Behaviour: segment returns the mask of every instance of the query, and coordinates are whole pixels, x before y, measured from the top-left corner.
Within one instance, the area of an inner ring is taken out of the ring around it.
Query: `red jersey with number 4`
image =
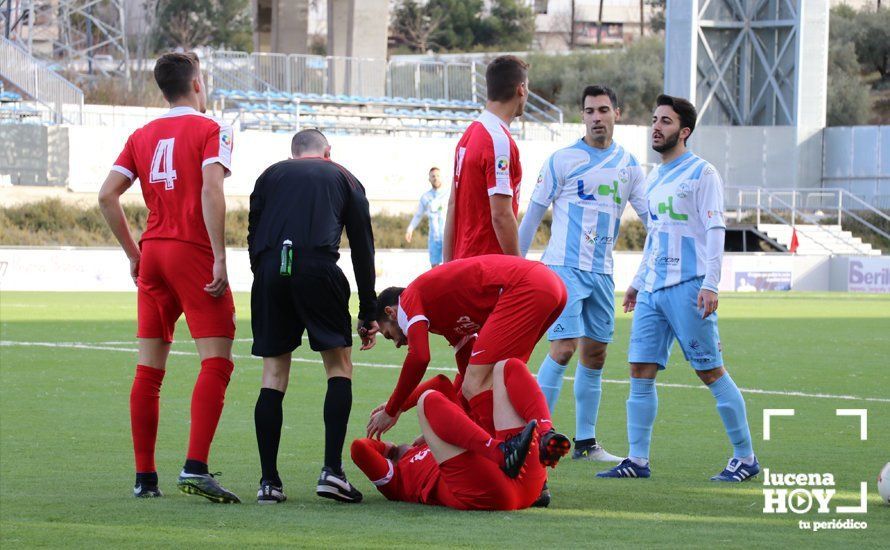
[[[502,250],[492,224],[489,197],[496,194],[511,196],[514,216],[518,214],[519,188],[522,174],[518,149],[507,127],[502,120],[488,110],[484,112],[468,127],[458,143],[455,154],[453,192],[454,202],[453,260],[487,254],[501,254]]]
[[[137,130],[131,135],[112,169],[128,177],[132,181],[139,180],[146,205],[149,211],[146,229],[140,239],[174,239],[210,248],[210,242],[204,221],[201,194],[203,183],[202,168],[216,162],[224,167],[226,177],[230,174],[233,132],[230,126],[188,107],[175,107],[166,114]]]

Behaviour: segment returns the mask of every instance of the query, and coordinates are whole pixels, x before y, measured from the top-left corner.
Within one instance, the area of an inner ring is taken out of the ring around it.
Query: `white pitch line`
[[[127,348],[71,342],[30,342],[0,340],[0,347],[37,347],[60,348],[135,353],[139,351],[135,348]],[[831,399],[890,403],[890,399],[885,398],[867,397],[793,391],[767,390],[754,388],[739,388],[743,393],[824,399]],[[401,365],[381,363],[361,362],[354,361],[352,365],[374,368],[401,369]],[[706,390],[707,386],[657,382],[659,387]],[[171,350],[170,355],[198,357],[197,352]],[[295,357],[291,361],[303,363],[322,364],[321,359],[311,359]],[[450,372],[457,372],[455,367],[438,367],[430,365],[427,370]],[[233,359],[252,360],[260,361],[261,358],[250,355],[233,354]],[[619,380],[603,379],[603,382],[628,385],[630,380]],[[574,377],[565,376],[564,380],[574,381]]]

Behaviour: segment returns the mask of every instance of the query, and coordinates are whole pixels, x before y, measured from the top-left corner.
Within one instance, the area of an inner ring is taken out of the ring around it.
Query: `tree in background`
[[[424,52],[428,50],[468,52],[483,49],[520,50],[528,48],[534,34],[534,12],[520,0],[492,0],[486,12],[484,0],[430,0],[424,4],[414,0],[402,0],[393,11],[390,32],[393,41],[414,51]]]
[[[222,47],[228,49],[248,51],[252,50],[251,15],[248,0],[159,0],[157,8],[156,45],[161,50],[180,48],[187,50],[200,46]]]
[[[857,19],[857,13],[850,6],[840,5],[831,10],[829,29],[829,62],[827,80],[827,126],[859,125],[868,123],[871,114],[868,88],[861,80],[861,68],[855,45],[862,30]]]
[[[866,7],[856,15],[855,21],[860,30],[855,36],[855,46],[858,59],[863,68],[867,71],[876,71],[880,76],[880,81],[877,85],[884,88],[890,80],[890,9],[886,8],[873,11]]]
[[[559,106],[565,113],[568,121],[580,121],[580,94],[586,85],[604,84],[614,89],[619,98],[623,122],[633,124],[648,124],[655,97],[663,91],[663,76],[664,44],[661,37],[647,37],[628,45],[625,49],[613,51],[607,54],[595,54],[587,52],[576,52],[566,55],[554,56],[543,54],[530,55],[530,88],[547,100]]]

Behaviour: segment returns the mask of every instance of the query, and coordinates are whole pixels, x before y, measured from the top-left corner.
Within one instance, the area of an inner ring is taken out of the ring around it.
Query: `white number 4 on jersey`
[[[173,166],[173,154],[175,138],[168,138],[159,140],[152,160],[150,176],[150,183],[165,183],[165,190],[174,190],[174,181],[177,176],[176,172]]]

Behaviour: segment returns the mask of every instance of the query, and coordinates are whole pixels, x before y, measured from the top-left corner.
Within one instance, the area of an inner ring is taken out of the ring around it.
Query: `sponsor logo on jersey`
[[[680,260],[678,257],[658,256],[654,261],[656,265],[664,264],[665,265],[678,265]]]
[[[670,219],[678,221],[688,221],[688,215],[680,213],[674,211],[673,203],[674,197],[669,195],[667,202],[662,202],[658,204],[658,214],[664,215],[665,213],[669,214]],[[656,216],[652,219],[658,219]]]
[[[584,232],[585,243],[589,245],[606,244],[611,244],[614,242],[614,238],[610,235],[605,235],[601,236],[596,234],[594,228],[591,228]]]
[[[220,135],[220,140],[223,145],[227,147],[231,147],[232,143],[232,137],[229,131],[223,131]]]

